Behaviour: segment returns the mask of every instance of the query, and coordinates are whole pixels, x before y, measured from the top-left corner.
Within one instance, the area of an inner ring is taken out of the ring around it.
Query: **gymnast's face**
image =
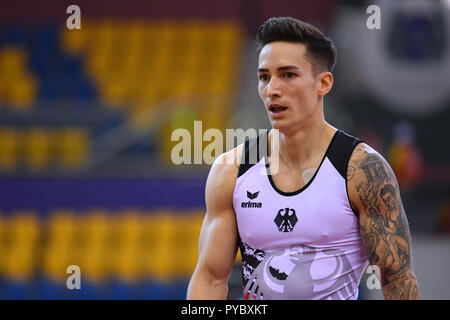
[[[264,46],[259,54],[258,69],[258,88],[259,94],[264,104],[273,128],[278,129],[283,133],[287,135],[293,134],[300,127],[315,113],[320,105],[320,98],[324,95],[331,89],[332,81],[331,73],[325,72],[315,75],[313,71],[312,63],[305,57],[306,47],[303,43],[292,43],[279,41],[270,43]],[[323,76],[327,74],[328,88],[324,88]]]

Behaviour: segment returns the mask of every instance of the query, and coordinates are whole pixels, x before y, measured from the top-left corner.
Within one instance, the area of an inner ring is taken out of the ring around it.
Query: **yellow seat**
[[[26,281],[30,279],[33,275],[37,264],[37,249],[39,244],[40,230],[40,225],[36,216],[29,212],[15,212],[4,222],[8,229],[4,239],[5,241],[0,248],[2,252],[2,272],[5,276],[15,280]]]
[[[80,232],[82,237],[82,241],[91,245],[96,244],[106,244],[110,239],[110,233],[112,229],[111,223],[111,219],[106,211],[99,209],[94,209],[84,214],[79,220],[80,226]]]
[[[185,240],[183,260],[183,264],[182,275],[185,276],[190,276],[193,272],[196,266],[198,259],[198,255],[199,253],[198,248],[199,242],[198,244],[202,220],[199,221],[200,226],[198,222],[199,219],[195,218],[195,220],[189,222],[186,228],[185,235]]]
[[[141,221],[141,216],[139,212],[133,210],[129,210],[119,214],[116,218],[116,222],[117,226],[116,230],[116,234],[122,244],[129,245],[139,243],[142,239],[143,233]]]
[[[114,242],[111,243],[111,250],[110,261],[111,271],[114,276],[126,281],[131,282],[136,280],[141,276],[143,268],[141,258],[142,258],[141,247],[144,247],[142,243],[143,239],[143,227],[140,213],[137,211],[132,209],[120,212],[114,217]]]
[[[68,266],[74,264],[78,265],[79,261],[75,247],[67,244],[59,242],[55,240],[56,241],[49,241],[47,245],[42,249],[42,262],[39,266],[40,271],[44,273],[47,276],[57,281],[62,282],[66,280],[69,275],[66,272]]]
[[[58,146],[56,154],[56,159],[58,163],[62,168],[67,169],[74,169],[82,167],[88,160],[90,149],[90,144],[89,135],[87,131],[80,128],[67,127],[57,132]]]
[[[175,247],[168,243],[161,243],[155,248],[154,252],[148,253],[147,259],[149,259],[147,265],[148,274],[153,278],[158,279],[162,281],[166,281],[171,278],[175,275],[174,268],[176,261],[172,260],[177,258],[174,254]]]
[[[0,70],[6,75],[10,75],[16,73],[21,72],[26,70],[26,55],[24,50],[20,48],[10,46],[8,47],[3,47],[0,51]]]
[[[53,212],[47,222],[47,229],[48,237],[49,241],[53,241],[59,243],[69,246],[73,245],[76,236],[77,228],[77,222],[72,212],[62,210],[58,210]]]
[[[67,52],[71,54],[76,55],[81,54],[86,46],[87,39],[86,34],[90,28],[84,27],[80,30],[75,29],[71,30],[67,29],[65,25],[64,25],[61,31],[61,41],[63,49]]]
[[[4,259],[4,275],[9,278],[14,280],[25,281],[30,280],[34,273],[36,265],[37,260],[36,253],[33,247],[26,245],[17,245],[9,247],[9,250],[6,250],[2,259]]]
[[[36,82],[34,78],[29,75],[24,74],[24,75],[18,78],[9,88],[9,101],[12,106],[18,109],[22,110],[26,110],[30,108],[32,104],[36,99],[36,93],[37,91],[36,86]]]
[[[148,211],[150,212],[143,212],[141,217],[142,233],[142,243],[144,247],[146,247],[153,246],[156,240],[157,234],[156,235],[158,216],[157,212],[153,211]]]
[[[104,281],[109,275],[108,265],[112,262],[109,259],[111,253],[115,254],[116,243],[112,242],[116,234],[112,234],[113,230],[108,212],[101,209],[93,209],[83,214],[78,220],[79,225],[78,234],[80,241],[78,245],[77,263],[86,277],[93,281]]]
[[[35,99],[36,95],[36,82],[32,76],[28,72],[26,63],[27,57],[24,49],[10,46],[11,47],[6,47],[0,50],[0,64],[2,88],[0,90],[0,99],[20,109],[27,109]]]
[[[196,19],[192,19],[194,20],[187,21],[184,28],[184,33],[182,29],[182,36],[184,36],[184,38],[187,44],[193,44],[193,46],[199,46],[204,39],[204,30],[210,27],[210,26],[207,22],[200,20]]]
[[[89,48],[94,50],[99,47],[109,47],[114,41],[115,37],[115,33],[117,26],[117,22],[112,19],[105,19],[95,23],[91,27],[91,32],[92,32],[89,43]]]
[[[50,139],[50,135],[48,131],[44,129],[38,128],[32,128],[25,131],[22,138],[23,144],[24,149],[25,163],[30,169],[35,170],[41,170],[47,168],[50,163],[51,157],[50,152],[51,152],[50,148],[51,144]]]
[[[103,281],[109,276],[107,264],[107,245],[99,243],[93,244],[85,243],[85,245],[80,249],[76,263],[80,268],[83,276],[88,278],[89,280],[97,282]]]
[[[97,42],[97,37],[99,25],[100,21],[97,19],[93,20],[89,19],[85,19],[83,22],[84,26],[83,25],[81,31],[83,31],[85,39],[84,42],[84,48],[86,52],[90,50],[93,45]]]
[[[8,96],[9,92],[8,88],[9,86],[10,80],[6,77],[0,73],[0,102],[4,102],[8,100]]]
[[[116,248],[114,255],[114,260],[112,265],[113,269],[113,275],[123,280],[128,282],[132,282],[138,279],[142,276],[142,264],[141,260],[142,256],[137,243],[126,243]]]
[[[130,80],[134,80],[138,75],[141,69],[142,63],[142,57],[140,54],[140,49],[138,46],[134,46],[130,48],[129,47],[127,52],[123,56],[118,58],[119,61],[117,61],[115,67],[119,69],[118,71],[123,73],[122,74],[118,73],[121,78],[126,77],[130,79]]]
[[[10,170],[15,168],[19,159],[19,144],[20,136],[16,129],[11,128],[3,127],[0,130],[0,169],[5,170]]]
[[[140,22],[133,23],[122,24],[121,27],[116,30],[115,35],[114,41],[116,48],[114,51],[115,58],[121,56],[122,58],[133,57],[139,57],[144,54],[143,50],[144,30],[140,28]]]
[[[158,102],[161,98],[161,91],[160,87],[161,83],[161,79],[158,80],[151,76],[146,76],[148,77],[142,79],[142,81],[134,86],[134,90],[130,92],[131,100],[139,104],[146,103],[152,105]]]
[[[95,79],[103,79],[102,75],[110,70],[112,66],[112,61],[111,54],[107,48],[103,50],[99,50],[95,51],[93,50],[87,52],[86,59],[86,67],[89,74]],[[101,85],[103,82],[98,83]]]
[[[109,106],[115,107],[119,107],[123,105],[127,98],[129,94],[130,89],[127,82],[120,80],[111,80],[108,82],[104,83],[101,89],[101,93],[103,101]]]
[[[145,221],[147,239],[145,247],[146,251],[143,257],[143,261],[142,261],[144,269],[143,271],[145,275],[163,280],[169,279],[174,273],[174,259],[177,259],[174,253],[173,238],[173,225],[170,212],[166,211],[162,211],[155,213],[153,213],[151,217],[147,217]]]
[[[199,232],[197,222],[197,217],[189,213],[180,213],[173,216],[173,244],[174,242],[173,250],[176,257],[177,264],[174,264],[173,269],[176,277],[185,277],[191,275],[194,270],[198,256],[198,242]]]
[[[30,246],[35,246],[38,244],[40,232],[40,224],[39,220],[36,215],[30,212],[22,211],[18,211],[13,214],[10,218],[9,224],[10,232],[10,239],[11,243],[15,246],[19,246],[23,245]]]
[[[171,218],[172,222],[171,232],[172,234],[169,241],[172,245],[170,247],[170,251],[173,258],[171,269],[171,277],[179,277],[185,275],[186,265],[186,250],[189,245],[189,238],[188,236],[189,232],[187,228],[186,222],[181,214],[172,214]]]
[[[154,26],[153,31],[153,37],[156,41],[161,42],[165,42],[170,43],[173,39],[174,35],[176,31],[176,24],[173,20],[167,19],[163,20],[161,20],[157,22]]]

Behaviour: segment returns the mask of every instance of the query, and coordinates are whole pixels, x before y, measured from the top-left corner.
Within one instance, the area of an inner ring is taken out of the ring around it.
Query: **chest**
[[[343,238],[355,227],[355,217],[348,203],[345,186],[345,180],[325,160],[321,167],[310,181],[300,189],[289,193],[279,190],[270,176],[260,174],[260,170],[255,166],[254,171],[249,171],[237,181],[233,200],[239,232],[242,241],[256,248],[269,249],[284,247],[299,244],[305,244],[321,246]],[[284,176],[278,175],[277,183]]]

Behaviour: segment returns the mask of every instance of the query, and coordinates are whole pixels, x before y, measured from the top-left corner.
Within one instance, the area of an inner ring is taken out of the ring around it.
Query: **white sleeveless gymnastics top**
[[[283,192],[276,187],[269,172],[267,156],[267,132],[254,139],[246,140],[243,152],[243,161],[240,165],[233,196],[233,202],[239,233],[239,247],[241,251],[244,299],[357,299],[359,283],[368,261],[359,230],[358,218],[350,206],[346,185],[346,172],[351,153],[360,140],[338,130],[333,137],[327,150],[315,174],[305,186],[295,192]],[[257,152],[254,164],[249,164],[252,152]],[[266,170],[267,174],[262,174]]]

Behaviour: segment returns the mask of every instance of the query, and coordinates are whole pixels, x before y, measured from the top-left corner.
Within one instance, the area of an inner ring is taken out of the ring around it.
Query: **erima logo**
[[[247,191],[247,196],[249,199],[253,199],[257,198],[257,197],[259,193],[259,191],[252,194],[251,192]]]
[[[254,202],[248,201],[246,202],[242,202],[241,205],[242,208],[260,208],[262,207],[262,203],[260,202]],[[259,193],[259,191],[252,193],[248,191],[247,192],[247,197],[252,200],[257,198]]]
[[[277,227],[280,232],[292,232],[296,223],[298,222],[298,218],[297,218],[295,210],[291,208],[284,208],[279,210],[277,215],[274,220],[275,223]]]

